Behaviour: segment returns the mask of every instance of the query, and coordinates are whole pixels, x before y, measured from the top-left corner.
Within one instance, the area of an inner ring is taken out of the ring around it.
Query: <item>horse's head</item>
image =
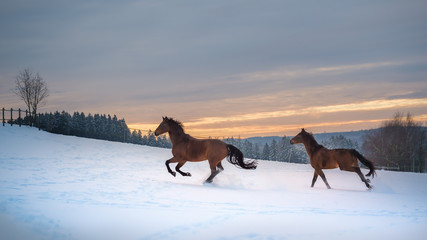
[[[303,129],[305,128],[303,128],[300,133],[290,140],[290,144],[296,144],[303,143],[304,141],[304,136],[308,133]]]
[[[169,132],[170,128],[169,123],[169,119],[167,117],[163,117],[163,120],[157,128],[154,133],[156,137],[157,136],[158,136],[164,133]]]

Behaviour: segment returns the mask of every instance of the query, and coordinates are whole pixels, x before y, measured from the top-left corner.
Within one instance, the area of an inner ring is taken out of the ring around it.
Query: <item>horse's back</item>
[[[330,152],[330,158],[334,159],[338,164],[338,166],[341,170],[352,171],[354,170],[354,167],[359,167],[357,158],[352,153],[353,149],[331,149]]]
[[[317,151],[313,157],[311,164],[314,168],[329,169],[334,169],[339,167],[342,170],[353,170],[353,167],[358,167],[358,163],[357,159],[352,153],[352,149],[330,149],[324,148]]]
[[[311,164],[316,170],[316,168],[323,169],[333,169],[338,167],[339,166],[338,163],[331,155],[333,155],[333,151],[332,153],[331,150],[326,148],[322,148],[317,151],[312,158],[314,158],[311,160]]]
[[[188,141],[186,151],[186,159],[189,161],[201,161],[214,158],[222,159],[225,158],[228,153],[227,146],[224,142],[216,139],[199,139],[193,138]]]
[[[206,142],[207,140],[209,144],[208,149],[208,158],[211,159],[223,159],[228,155],[228,151],[227,144],[220,140],[216,139],[207,139]]]

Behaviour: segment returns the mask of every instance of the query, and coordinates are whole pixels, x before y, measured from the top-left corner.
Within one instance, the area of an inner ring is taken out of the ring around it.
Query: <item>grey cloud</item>
[[[19,32],[32,39],[32,43],[27,45],[30,50],[39,47],[46,50],[47,57],[44,61],[55,61],[54,55],[63,55],[64,64],[82,68],[86,65],[93,65],[95,70],[102,70],[114,67],[137,72],[138,65],[145,69],[158,69],[180,73],[185,72],[189,74],[200,71],[211,74],[241,72],[253,68],[268,68],[289,64],[316,63],[335,63],[343,61],[355,61],[377,59],[387,57],[396,57],[396,49],[403,51],[408,48],[422,49],[426,45],[416,40],[425,34],[405,29],[409,26],[420,29],[424,26],[422,22],[416,24],[414,19],[419,20],[421,12],[414,7],[408,10],[404,3],[344,3],[333,1],[304,3],[285,1],[226,1],[204,2],[199,1],[141,2],[126,2],[115,3],[104,1],[93,4],[79,2],[61,4],[54,1],[43,6],[27,9],[23,12],[30,17],[22,19],[14,15],[8,18],[16,24],[12,29],[4,24],[2,28],[12,31],[13,39],[19,38]],[[407,41],[400,41],[401,36],[407,36]],[[122,61],[115,62],[115,57]],[[16,14],[22,9],[18,7]]]

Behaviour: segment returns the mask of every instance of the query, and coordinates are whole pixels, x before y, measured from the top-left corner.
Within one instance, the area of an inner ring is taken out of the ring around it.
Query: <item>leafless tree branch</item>
[[[34,73],[28,68],[19,72],[16,78],[15,83],[15,88],[13,91],[20,99],[24,101],[31,116],[37,114],[38,107],[45,103],[46,99],[49,95],[49,93],[46,82],[40,77],[39,73]]]

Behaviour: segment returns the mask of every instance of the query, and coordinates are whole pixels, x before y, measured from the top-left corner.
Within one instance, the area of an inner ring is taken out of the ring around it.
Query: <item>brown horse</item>
[[[205,182],[207,183],[211,183],[214,177],[224,169],[221,164],[221,161],[228,156],[228,161],[233,164],[244,169],[256,169],[256,161],[244,162],[242,152],[232,145],[228,144],[216,139],[197,139],[192,137],[184,132],[182,123],[172,118],[163,117],[163,120],[154,132],[156,136],[168,132],[172,143],[172,151],[173,157],[165,162],[168,172],[174,176],[176,176],[176,172],[172,171],[169,166],[170,163],[178,163],[174,169],[183,176],[191,176],[191,174],[187,172],[183,172],[179,169],[188,161],[193,162],[208,160],[211,170],[211,174]]]
[[[338,167],[342,170],[346,171],[355,172],[359,175],[360,179],[365,183],[368,188],[371,188],[370,181],[369,179],[365,179],[361,171],[358,163],[358,159],[366,166],[370,169],[369,173],[365,176],[370,176],[374,177],[375,173],[374,163],[364,157],[357,151],[353,149],[328,149],[323,146],[318,144],[311,133],[307,133],[303,128],[300,133],[290,140],[291,144],[303,143],[310,160],[310,164],[314,169],[314,174],[311,187],[313,187],[319,174],[329,190],[331,188],[328,183],[322,169],[333,169]]]

